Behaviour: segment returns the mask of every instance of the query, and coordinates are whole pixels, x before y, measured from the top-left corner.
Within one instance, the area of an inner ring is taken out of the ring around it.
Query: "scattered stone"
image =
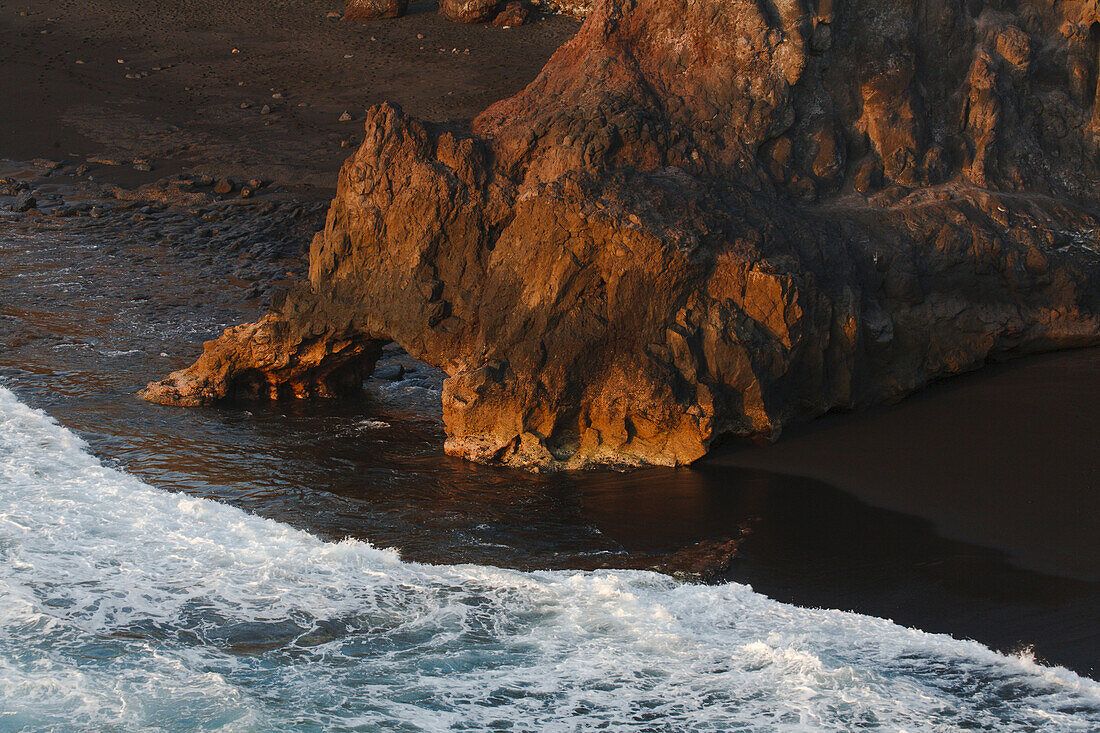
[[[515,0],[510,1],[512,2],[507,2],[503,8],[496,16],[492,22],[494,26],[505,28],[509,28],[522,25],[527,22],[530,12],[524,4]]]
[[[271,97],[272,99],[279,100],[283,99],[283,95],[282,94],[277,92],[277,93],[272,94]]]
[[[347,0],[345,4],[344,20],[351,21],[369,20],[385,18],[395,18],[405,15],[409,0]]]
[[[353,118],[349,112],[345,110],[338,119],[339,122],[345,122],[352,121]]]
[[[28,190],[30,185],[25,182],[11,177],[0,179],[0,195],[9,196],[16,196]]]
[[[247,186],[254,190],[260,188],[263,184],[262,180],[258,179],[250,179]]]
[[[725,538],[717,540],[705,540],[681,549],[662,559],[660,563],[652,567],[652,570],[670,575],[682,581],[693,582],[705,582],[714,580],[729,570],[733,560],[737,555],[741,539]]]
[[[214,194],[223,195],[230,193],[234,190],[235,186],[232,180],[228,178],[223,178],[216,183],[214,187]]]
[[[267,115],[271,113],[273,109],[268,105],[266,104],[261,108],[260,113],[262,115]]]
[[[451,21],[465,23],[478,23],[488,21],[492,16],[500,0],[440,0],[439,10],[444,17]]]
[[[242,102],[240,105],[240,109],[245,110],[246,110],[252,107],[251,103],[246,102]]]
[[[22,195],[16,201],[13,207],[16,212],[26,212],[37,208],[37,200],[34,196],[28,195]]]
[[[136,159],[133,163],[133,168],[138,171],[147,172],[151,171],[152,167],[149,161],[141,159]]]
[[[39,158],[37,158],[31,161],[33,165],[37,168],[49,171],[53,171],[57,170],[63,166],[63,163],[57,161]]]
[[[240,194],[241,198],[251,198],[255,190],[250,187],[246,186],[241,188]]]

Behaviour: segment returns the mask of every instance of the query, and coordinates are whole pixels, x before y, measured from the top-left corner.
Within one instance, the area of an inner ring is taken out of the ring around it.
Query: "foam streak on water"
[[[568,731],[593,729],[670,731],[799,730],[953,730],[958,728],[1083,731],[1100,727],[1100,685],[1069,672],[994,653],[978,644],[906,629],[884,620],[836,611],[802,609],[773,601],[742,585],[696,586],[644,572],[517,572],[477,566],[430,566],[402,562],[397,555],[353,540],[335,544],[221,504],[160,491],[96,461],[79,438],[0,388],[0,730],[479,730]]]

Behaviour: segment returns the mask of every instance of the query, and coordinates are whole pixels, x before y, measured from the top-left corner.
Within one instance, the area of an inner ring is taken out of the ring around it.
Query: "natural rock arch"
[[[1068,19],[1044,3],[987,13],[984,5],[924,0],[853,0],[835,7],[824,33],[821,19],[794,3],[776,3],[778,21],[752,0],[610,0],[601,4],[526,90],[489,108],[474,121],[472,137],[439,132],[386,103],[368,112],[363,145],[344,165],[326,226],[310,247],[310,279],[262,322],[228,330],[194,366],[148,387],[147,398],[188,405],[217,399],[224,373],[255,368],[305,394],[326,394],[345,354],[362,364],[381,341],[393,340],[413,356],[447,372],[443,400],[448,452],[474,460],[541,469],[691,463],[722,435],[775,438],[787,423],[900,397],[934,379],[1022,353],[1100,343],[1100,175],[1086,129],[1093,111],[1066,92],[1069,75],[1035,73],[1080,58],[1080,33],[1058,34]]]

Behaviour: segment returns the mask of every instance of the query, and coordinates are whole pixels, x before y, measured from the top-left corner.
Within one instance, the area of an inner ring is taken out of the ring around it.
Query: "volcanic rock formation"
[[[311,244],[309,280],[259,323],[227,330],[193,366],[146,388],[146,398],[172,404],[203,404],[237,392],[305,396],[355,388],[386,341],[446,371],[443,412],[450,454],[535,469],[690,463],[723,435],[774,439],[789,422],[897,398],[936,378],[975,368],[991,359],[1100,342],[1100,269],[1096,89],[1100,64],[1100,15],[1094,2],[962,2],[955,0],[822,0],[814,7],[797,0],[613,0],[597,5],[575,38],[560,49],[526,90],[489,108],[475,120],[471,137],[439,131],[385,104],[367,115],[365,142],[343,168],[325,228]]]

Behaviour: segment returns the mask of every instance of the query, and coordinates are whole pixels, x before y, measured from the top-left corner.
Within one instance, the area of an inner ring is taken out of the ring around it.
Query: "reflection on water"
[[[1100,653],[1100,586],[1015,570],[997,553],[941,539],[922,521],[871,508],[819,482],[760,471],[716,467],[547,476],[475,465],[442,455],[438,373],[391,349],[362,396],[348,400],[274,404],[245,401],[205,410],[170,408],[141,402],[133,395],[145,382],[190,363],[205,340],[226,326],[258,316],[258,302],[246,299],[250,283],[232,279],[218,253],[182,251],[150,242],[124,227],[101,229],[95,239],[73,224],[64,229],[0,234],[0,381],[83,436],[99,456],[155,486],[223,501],[332,539],[352,537],[399,549],[407,560],[554,569],[634,566],[701,540],[746,536],[728,576],[783,601],[856,610],[931,630],[976,638],[1004,650],[1035,644],[1039,655],[1090,674]]]

